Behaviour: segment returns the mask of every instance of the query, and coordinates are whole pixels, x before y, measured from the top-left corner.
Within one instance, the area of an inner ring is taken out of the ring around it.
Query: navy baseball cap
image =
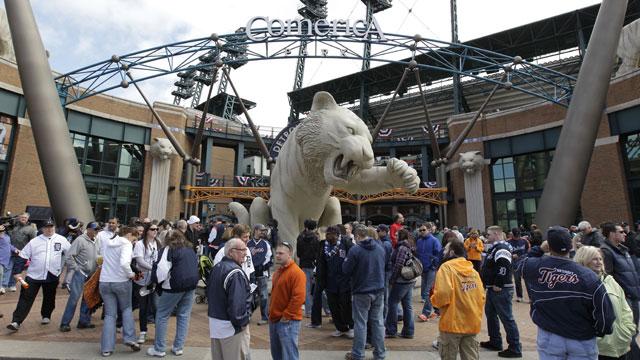
[[[96,230],[100,228],[99,224],[96,222],[90,222],[87,226],[86,228],[88,229],[92,229]]]
[[[568,253],[572,248],[572,238],[570,233],[568,229],[561,226],[551,226],[547,231],[547,241],[549,246],[552,251],[559,253]]]

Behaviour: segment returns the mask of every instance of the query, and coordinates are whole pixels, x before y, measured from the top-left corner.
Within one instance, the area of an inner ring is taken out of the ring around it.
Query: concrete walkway
[[[0,344],[0,359],[104,359],[99,352],[99,344],[83,342],[54,342],[26,341],[1,339]],[[387,353],[387,358],[392,360],[439,359],[438,354],[434,351],[391,351]],[[300,356],[301,360],[339,360],[344,359],[345,351],[328,351],[306,350],[301,352]],[[186,347],[183,356],[179,357],[180,360],[206,360],[211,359],[209,348],[201,347]],[[151,359],[144,353],[149,346],[144,346],[142,351],[138,353],[132,353],[130,349],[122,345],[118,345],[115,353],[108,359],[133,359],[144,358]],[[268,349],[252,350],[252,360],[266,360],[271,359]],[[501,359],[493,352],[481,351],[480,359]],[[529,351],[524,353],[523,359],[530,360],[537,359],[537,353]],[[170,353],[165,358],[172,359],[179,359]],[[371,352],[367,352],[367,359],[371,359]]]

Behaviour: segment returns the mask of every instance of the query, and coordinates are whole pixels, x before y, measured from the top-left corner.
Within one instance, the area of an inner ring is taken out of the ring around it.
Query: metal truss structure
[[[376,194],[366,195],[355,195],[339,189],[334,189],[331,195],[336,197],[342,202],[357,205],[378,201],[389,200],[404,200],[424,202],[439,205],[443,205],[447,202],[445,198],[447,188],[422,188],[413,194],[409,193],[402,189],[393,189]],[[194,204],[215,199],[243,199],[252,200],[257,197],[261,197],[268,201],[270,194],[270,187],[200,187],[188,186],[186,189],[192,193],[191,197],[184,201]]]
[[[575,78],[527,61],[521,61],[508,72],[504,71],[506,66],[513,63],[515,57],[462,44],[457,44],[414,36],[391,34],[369,38],[356,35],[367,32],[367,28],[356,28],[340,23],[333,26],[318,24],[313,36],[286,33],[284,28],[270,28],[272,35],[267,28],[251,29],[251,38],[246,34],[234,33],[167,44],[119,56],[115,55],[108,59],[56,77],[60,94],[64,104],[70,104],[94,95],[106,92],[129,84],[125,82],[127,70],[135,74],[135,81],[139,82],[171,74],[211,68],[211,64],[198,60],[201,56],[209,54],[216,49],[216,40],[222,44],[220,59],[224,65],[235,68],[250,62],[272,60],[309,58],[369,61],[381,63],[408,64],[412,56],[420,59],[417,65],[423,81],[428,85],[432,76],[455,75],[468,79],[473,78],[496,84],[503,84],[498,77],[489,75],[499,72],[505,72],[511,88],[566,107],[576,82]],[[369,58],[365,59],[360,50],[365,43],[371,43],[372,49]],[[308,47],[306,53],[299,51],[304,46]],[[236,56],[241,49],[243,56]],[[274,36],[279,31],[282,35]]]

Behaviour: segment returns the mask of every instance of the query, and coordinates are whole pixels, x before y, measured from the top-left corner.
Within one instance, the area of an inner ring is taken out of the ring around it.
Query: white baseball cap
[[[190,225],[198,223],[200,223],[200,219],[197,216],[193,215],[187,220],[187,223]]]

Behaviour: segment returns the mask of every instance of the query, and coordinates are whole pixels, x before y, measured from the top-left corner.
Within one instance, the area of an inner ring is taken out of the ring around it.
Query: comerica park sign
[[[270,37],[301,36],[317,36],[321,37],[344,36],[349,36],[353,35],[357,37],[367,38],[376,37],[381,41],[386,41],[384,34],[375,18],[368,24],[365,20],[358,20],[352,23],[347,19],[332,20],[320,19],[313,22],[309,19],[295,19],[291,20],[271,19],[268,17],[258,16],[250,19],[247,24],[246,29],[246,34],[248,38],[254,41],[266,40],[267,36],[260,37],[252,32],[252,29],[261,25],[266,25],[267,32]]]

